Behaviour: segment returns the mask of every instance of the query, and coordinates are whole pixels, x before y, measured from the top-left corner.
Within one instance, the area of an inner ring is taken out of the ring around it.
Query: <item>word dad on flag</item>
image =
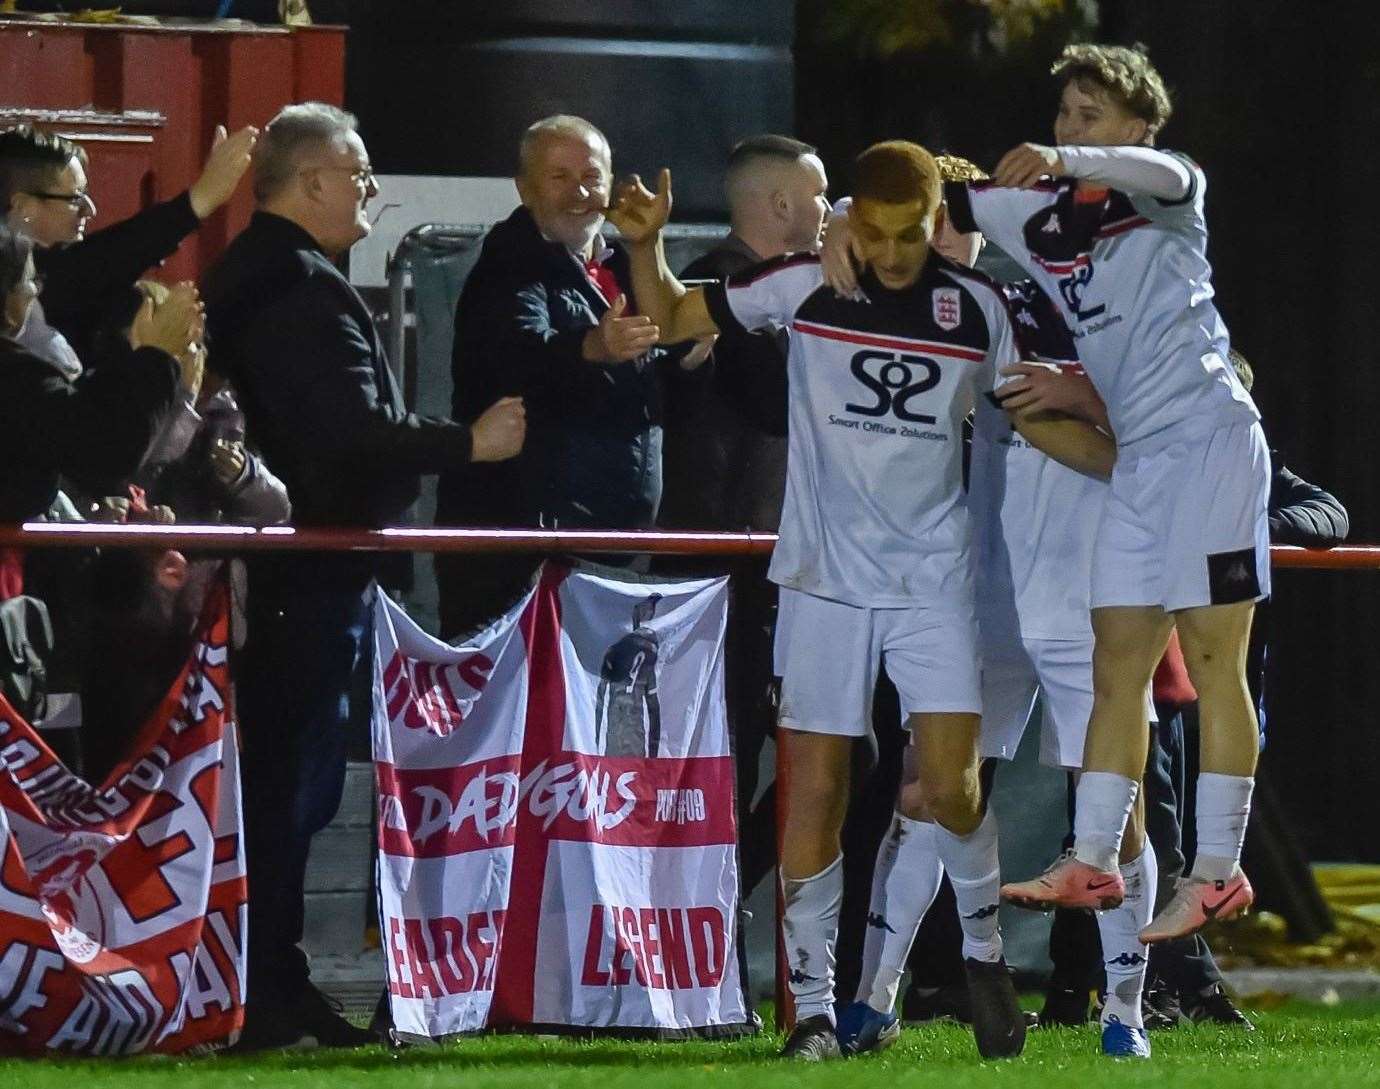
[[[739,962],[734,776],[725,720],[722,682],[727,581],[627,582],[547,563],[535,588],[513,610],[461,647],[432,640],[382,593],[377,606],[374,751],[378,784],[382,924],[394,1024],[400,1035],[435,1038],[492,1027],[602,1029],[630,1034],[733,1035],[750,1029]]]
[[[34,729],[0,696],[0,841],[4,850],[0,887],[0,1053],[109,1055],[200,1050],[232,1043],[242,1025],[245,976],[246,890],[235,738],[228,716],[228,598],[223,584],[212,592],[189,660],[132,746],[133,757],[115,769],[103,785],[94,787],[67,771]]]

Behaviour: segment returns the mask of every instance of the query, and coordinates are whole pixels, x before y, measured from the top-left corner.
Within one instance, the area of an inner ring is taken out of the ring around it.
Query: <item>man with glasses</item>
[[[219,127],[202,173],[187,191],[88,236],[85,228],[98,212],[88,187],[86,152],[77,144],[61,136],[22,125],[0,132],[0,207],[10,228],[33,239],[36,268],[46,281],[43,294],[19,339],[73,378],[81,369],[80,359],[87,357],[94,333],[114,296],[168,256],[234,193],[245,173],[258,132],[251,125],[229,136]]]
[[[233,380],[246,418],[246,432],[290,491],[294,525],[382,527],[400,524],[419,493],[420,475],[513,457],[522,446],[526,423],[521,400],[506,397],[469,424],[408,414],[366,305],[334,263],[371,230],[365,208],[378,190],[354,117],[322,102],[287,106],[266,127],[254,157],[255,216],[204,279],[213,367]],[[350,1046],[373,1039],[340,1017],[310,982],[302,941],[305,868],[311,838],[335,816],[343,788],[354,679],[370,663],[372,579],[392,584],[410,577],[406,555],[262,555],[249,562],[249,636],[238,669],[238,711],[243,730],[243,773],[250,939],[244,1048],[266,1048],[307,1044]]]

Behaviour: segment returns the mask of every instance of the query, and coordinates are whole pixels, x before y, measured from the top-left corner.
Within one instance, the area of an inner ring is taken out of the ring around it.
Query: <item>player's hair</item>
[[[934,212],[941,200],[941,180],[939,168],[933,155],[921,146],[907,141],[893,140],[875,144],[863,151],[854,161],[853,197],[857,200],[872,200],[880,203],[899,204],[923,202],[926,217]]]
[[[724,193],[731,208],[736,206],[751,187],[754,172],[764,167],[793,164],[805,156],[818,153],[815,147],[791,137],[777,134],[761,134],[744,139],[735,145],[728,156],[724,182]]]
[[[989,179],[989,174],[971,161],[956,155],[945,153],[934,157],[940,179],[943,183],[979,181]]]
[[[1110,45],[1076,44],[1067,46],[1051,68],[1051,74],[1060,78],[1063,86],[1071,82],[1086,90],[1089,85],[1104,90],[1135,116],[1144,120],[1151,135],[1158,133],[1169,120],[1172,110],[1169,94],[1161,76],[1149,60],[1145,46],[1138,43],[1130,48]]]
[[[74,159],[84,164],[88,161],[85,151],[76,143],[56,134],[37,129],[29,125],[18,125],[0,132],[0,215],[9,213],[14,195],[38,186],[48,186],[53,177]]]
[[[611,145],[603,132],[585,119],[572,115],[558,114],[539,119],[525,130],[519,144],[519,175],[526,175],[531,169],[537,148],[541,141],[550,137],[561,137],[584,141],[589,141],[602,148],[605,164],[611,168]]]
[[[1252,366],[1243,354],[1235,348],[1230,348],[1228,352],[1228,360],[1236,375],[1248,393],[1252,390],[1254,382],[1254,374]]]
[[[318,152],[343,139],[347,133],[357,131],[357,119],[353,114],[326,103],[311,101],[286,106],[268,123],[258,141],[253,157],[253,194],[260,204],[274,196],[286,187],[300,169],[304,156]]]
[[[741,140],[731,149],[727,163],[727,170],[730,175],[763,159],[793,162],[804,156],[818,153],[817,149],[811,145],[791,137],[777,134],[761,134]]]

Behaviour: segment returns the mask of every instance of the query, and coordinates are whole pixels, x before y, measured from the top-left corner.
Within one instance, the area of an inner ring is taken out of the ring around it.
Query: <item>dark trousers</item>
[[[243,737],[242,776],[249,900],[248,1011],[261,1013],[292,1000],[307,983],[307,958],[300,945],[303,936],[305,871],[311,838],[335,817],[343,791],[351,714],[351,694],[357,671],[370,665],[372,646],[372,612],[366,590],[357,586],[257,586],[251,573],[249,601],[249,636],[237,668],[238,717]]]

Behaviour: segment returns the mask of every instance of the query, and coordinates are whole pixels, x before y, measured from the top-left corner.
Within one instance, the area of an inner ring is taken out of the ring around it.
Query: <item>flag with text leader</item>
[[[0,697],[0,838],[4,851],[0,883],[0,1053],[109,1055],[200,1050],[232,1043],[242,1025],[245,977],[246,891],[235,736],[229,708],[228,595],[220,584],[210,593],[198,636],[184,668],[143,727],[127,759],[98,787],[70,773],[33,728]]]
[[[459,647],[433,640],[382,593],[377,606],[374,750],[379,791],[381,920],[395,1027],[405,1036],[441,1037],[488,1028],[540,1026],[668,1035],[733,1034],[750,1023],[739,964],[734,775],[722,696],[727,580],[630,581],[547,563],[535,588],[506,615]]]

